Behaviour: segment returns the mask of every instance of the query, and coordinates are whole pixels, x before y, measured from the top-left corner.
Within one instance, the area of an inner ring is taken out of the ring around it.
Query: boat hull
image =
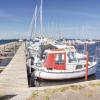
[[[53,72],[43,71],[35,70],[34,74],[35,76],[35,77],[48,80],[57,80],[70,79],[78,78],[85,77],[85,72],[86,74],[85,70],[78,71],[70,72]],[[88,69],[88,76],[94,74],[95,74],[96,70],[96,66],[92,66],[92,67]]]

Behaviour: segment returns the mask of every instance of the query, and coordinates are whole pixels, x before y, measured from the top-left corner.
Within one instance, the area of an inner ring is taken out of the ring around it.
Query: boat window
[[[78,65],[77,64],[76,69],[81,69],[82,67],[82,65]]]
[[[67,55],[69,59],[69,63],[74,62],[72,61],[76,61],[75,53],[73,52],[69,52]]]
[[[90,58],[89,56],[89,61],[92,62],[94,61],[94,57],[92,55]]]
[[[46,57],[46,53],[43,53],[42,58],[43,59],[47,58]]]
[[[48,54],[49,53],[46,53],[43,55],[44,59],[44,63],[46,61]]]
[[[64,54],[56,54],[56,58],[55,61],[56,59],[56,64],[64,64]]]

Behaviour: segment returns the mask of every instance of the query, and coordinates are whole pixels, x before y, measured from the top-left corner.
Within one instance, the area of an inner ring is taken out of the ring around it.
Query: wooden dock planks
[[[25,45],[23,42],[22,44],[19,48],[17,52],[9,64],[0,75],[0,89],[9,88],[27,88],[28,86],[27,76],[26,63],[25,49]]]

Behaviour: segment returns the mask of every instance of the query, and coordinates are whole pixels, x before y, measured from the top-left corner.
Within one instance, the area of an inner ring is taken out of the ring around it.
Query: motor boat
[[[75,48],[74,46],[62,46],[65,48],[63,48],[56,46],[59,48],[47,49],[46,47],[46,51],[44,48],[44,53],[42,50],[42,55],[37,57],[38,56],[35,56],[32,64],[28,62],[27,64],[32,71],[30,71],[34,77],[41,79],[51,80],[55,80],[70,79],[84,77],[86,72],[86,55],[81,53],[78,53]],[[96,70],[97,62],[94,58],[95,57],[90,57],[88,60],[88,75],[90,75],[95,74]],[[42,45],[41,47],[43,47]]]

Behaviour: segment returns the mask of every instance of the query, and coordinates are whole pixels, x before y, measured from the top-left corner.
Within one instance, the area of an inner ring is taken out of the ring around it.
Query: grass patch
[[[35,90],[32,94],[32,96],[28,99],[26,100],[35,100],[38,95],[38,94]]]
[[[60,92],[64,92],[70,88],[68,87],[61,87],[63,88],[59,88],[59,90]]]
[[[52,89],[46,90],[48,89],[44,90],[46,97],[45,95],[45,100],[49,100],[52,95],[58,92],[61,92],[62,88],[58,88],[56,89]]]
[[[67,92],[65,91],[71,89],[77,91],[75,90],[79,90],[85,87],[81,86],[82,85],[72,85],[70,86],[62,87],[54,89],[45,89],[42,91],[37,92],[35,91],[33,92],[31,97],[28,99],[26,100],[35,100],[37,98],[35,97],[41,96],[41,95],[45,97],[44,100],[49,100],[52,95],[59,92]],[[42,93],[43,93],[43,94],[42,95]]]
[[[8,98],[9,97],[1,96],[0,95],[0,100],[7,100]]]
[[[58,88],[57,89],[53,89],[45,90],[45,93],[49,94],[47,95],[52,95],[53,93],[60,92],[64,92],[69,89],[75,90],[79,90],[85,88],[83,86],[79,85],[70,85],[72,86]]]
[[[49,100],[49,96],[45,96],[45,100]]]
[[[94,95],[90,92],[87,92],[85,95],[88,97],[92,97]]]
[[[65,92],[66,90],[66,88],[64,87],[62,88],[60,88],[60,92]]]
[[[52,94],[56,92],[55,89],[48,89],[50,90],[45,90],[46,96],[46,97],[50,97]],[[48,99],[47,98],[47,100],[48,100]]]
[[[38,96],[37,95],[37,92],[33,92],[32,95],[34,97]]]
[[[90,83],[89,85],[93,87],[100,86],[100,82],[96,83]]]
[[[100,83],[97,83],[96,86],[100,86]]]
[[[5,96],[0,96],[0,100],[6,100],[10,99],[15,96],[17,95],[3,95]]]
[[[79,85],[71,85],[69,88],[73,90],[80,90],[84,88],[83,86]]]
[[[4,69],[0,69],[0,74],[3,70]]]

